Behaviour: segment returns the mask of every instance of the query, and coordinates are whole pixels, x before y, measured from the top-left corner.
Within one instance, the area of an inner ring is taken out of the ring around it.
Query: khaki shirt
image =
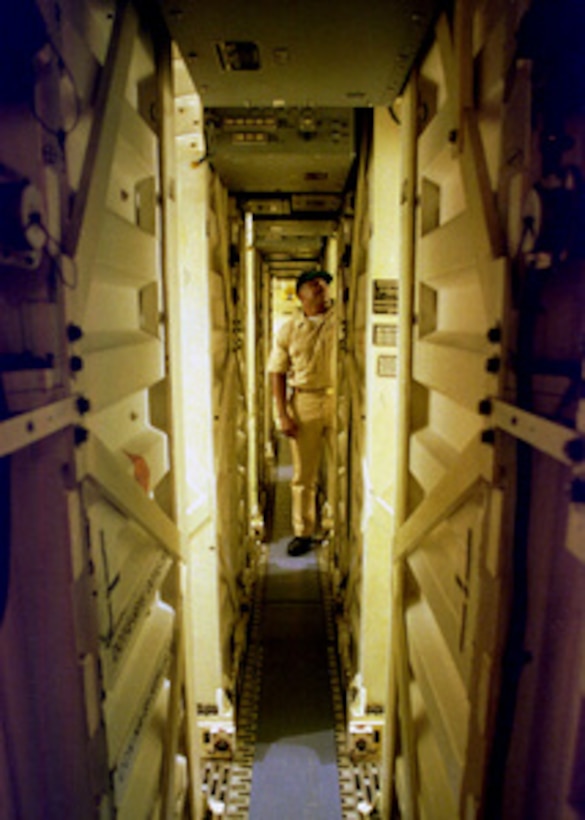
[[[268,361],[268,372],[287,374],[289,384],[294,387],[315,390],[334,387],[334,360],[336,337],[335,311],[331,306],[326,312],[310,319],[304,315],[290,319],[283,324],[276,335],[273,348]]]

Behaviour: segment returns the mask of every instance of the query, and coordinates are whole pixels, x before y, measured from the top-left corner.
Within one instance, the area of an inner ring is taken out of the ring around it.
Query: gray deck
[[[263,656],[259,714],[254,758],[249,818],[254,820],[339,820],[342,814],[336,753],[335,726],[328,669],[326,629],[315,552],[293,559],[286,554],[286,546],[291,537],[290,512],[290,467],[286,463],[289,448],[283,445],[276,480],[273,522],[261,622],[261,637]]]

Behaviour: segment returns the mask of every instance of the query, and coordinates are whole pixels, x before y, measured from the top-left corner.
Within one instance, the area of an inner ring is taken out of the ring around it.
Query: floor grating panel
[[[342,820],[359,820],[365,817],[376,818],[380,816],[377,809],[380,798],[380,778],[377,764],[369,761],[352,762],[348,754],[344,692],[342,688],[335,642],[334,609],[330,591],[328,568],[328,542],[321,545],[319,565],[319,575],[326,622],[326,629],[329,642],[328,659],[332,701],[336,723],[335,731],[340,791],[343,815]]]

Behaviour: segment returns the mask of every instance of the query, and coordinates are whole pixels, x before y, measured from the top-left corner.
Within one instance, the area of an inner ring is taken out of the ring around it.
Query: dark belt
[[[299,393],[320,394],[329,395],[333,395],[334,391],[332,387],[316,388],[294,387],[294,391]]]

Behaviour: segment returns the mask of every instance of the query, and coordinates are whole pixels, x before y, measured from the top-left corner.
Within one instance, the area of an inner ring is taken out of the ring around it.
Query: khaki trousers
[[[314,535],[316,518],[316,492],[319,469],[324,452],[330,461],[333,453],[334,418],[335,396],[322,391],[310,392],[295,391],[291,401],[291,412],[298,426],[297,436],[290,439],[293,473],[291,485],[292,497],[292,523],[294,536],[307,537]]]

